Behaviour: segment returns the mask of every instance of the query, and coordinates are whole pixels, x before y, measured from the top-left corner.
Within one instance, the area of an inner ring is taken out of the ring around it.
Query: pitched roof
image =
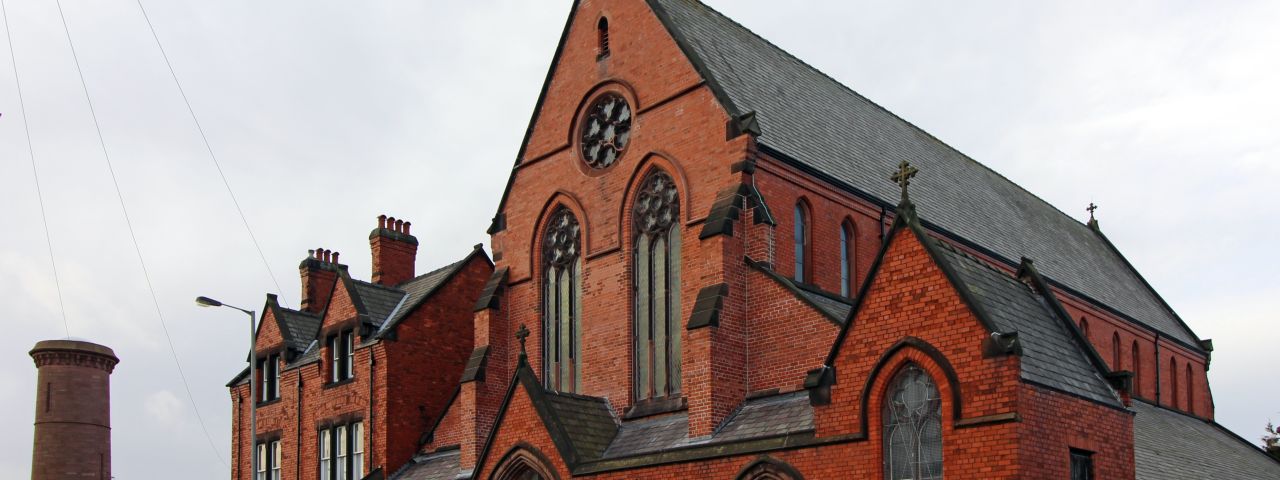
[[[1216,423],[1202,420],[1139,401],[1134,401],[1131,409],[1137,413],[1134,420],[1134,439],[1136,478],[1142,480],[1229,478],[1234,479],[1280,479],[1280,462],[1271,458],[1259,448],[1248,443]]]
[[[389,477],[394,480],[452,480],[458,477],[461,472],[460,467],[460,450],[447,451],[414,457],[411,462]]]
[[[617,432],[618,426],[609,407],[607,399],[547,391],[546,395],[547,403],[556,420],[564,430],[569,441],[581,460],[597,459],[601,457]]]
[[[379,323],[380,327],[377,335],[381,336],[402,321],[449,279],[477,256],[492,264],[481,245],[476,245],[468,255],[460,260],[409,280],[397,285],[395,289],[404,293],[403,300],[390,311],[385,321]]]
[[[398,289],[355,279],[353,284],[360,298],[370,322],[379,326],[383,324],[400,303],[406,294]]]
[[[288,333],[286,337],[290,348],[298,352],[304,352],[312,343],[323,319],[318,315],[312,313],[289,309],[282,307],[278,310],[281,315],[281,322]]]
[[[753,439],[775,437],[813,430],[813,410],[806,391],[800,391],[748,400],[726,419],[710,438],[692,439],[688,437],[688,412],[627,422],[622,424],[616,437],[603,456],[608,460],[658,452],[691,445],[713,445]]]
[[[1197,338],[1104,237],[1017,185],[796,58],[723,15],[695,0],[649,0],[650,5],[733,117],[754,112],[761,134],[756,138],[763,151],[844,188],[866,196],[888,207],[899,192],[882,177],[899,161],[908,160],[936,181],[919,181],[911,193],[934,224],[930,226],[983,248],[1013,265],[1022,256],[1036,258],[1046,276],[1059,285],[1080,293],[1200,351]]]
[[[1021,344],[1020,376],[1023,380],[1046,386],[1116,407],[1122,405],[1111,387],[1089,358],[1090,354],[1057,315],[1047,299],[1016,278],[943,242],[932,241],[935,251],[948,262],[961,284],[956,288],[965,288],[995,329],[1000,332],[1018,332],[1017,342]]]

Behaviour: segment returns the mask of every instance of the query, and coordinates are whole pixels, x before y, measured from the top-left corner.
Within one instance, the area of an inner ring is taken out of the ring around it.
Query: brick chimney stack
[[[338,277],[337,270],[342,267],[339,261],[339,253],[321,248],[308,251],[308,256],[299,264],[302,290],[301,310],[313,313],[319,313],[326,308]]]
[[[369,236],[372,255],[372,281],[377,284],[392,286],[413,278],[415,274],[415,265],[418,240],[410,234],[410,223],[380,214],[378,218],[378,227],[373,230]]]
[[[33,480],[73,478],[111,479],[111,447],[109,377],[119,360],[110,348],[89,342],[69,340],[39,341],[29,353],[38,369],[38,376],[34,442],[31,471]]]

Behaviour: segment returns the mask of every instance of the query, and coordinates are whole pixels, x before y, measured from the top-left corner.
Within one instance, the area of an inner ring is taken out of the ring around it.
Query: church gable
[[[620,82],[632,93],[635,111],[642,112],[700,83],[702,78],[643,0],[587,0],[575,2],[572,8],[537,105],[518,162],[523,162],[536,159],[568,145],[574,136],[571,121],[585,105],[586,97],[604,82]]]
[[[880,405],[888,381],[906,365],[914,365],[928,373],[940,394],[944,426],[951,428],[967,420],[1013,413],[1016,406],[1019,364],[1018,357],[1004,352],[984,352],[984,346],[993,329],[974,301],[956,286],[952,274],[931,252],[933,240],[911,220],[902,219],[910,214],[900,216],[887,236],[887,242],[862,289],[855,310],[833,346],[824,368],[811,372],[809,384],[812,396],[827,389],[829,404],[815,409],[815,422],[819,435],[843,434],[866,435],[874,439],[880,424]]]

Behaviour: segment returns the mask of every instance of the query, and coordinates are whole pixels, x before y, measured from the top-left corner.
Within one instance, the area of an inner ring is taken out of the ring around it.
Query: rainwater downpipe
[[[302,409],[301,411],[303,393],[302,376],[302,367],[296,368],[297,374],[297,391],[296,393],[297,399],[295,412],[297,419],[295,447],[295,480],[300,480],[301,464],[301,442],[302,434],[301,430]]]

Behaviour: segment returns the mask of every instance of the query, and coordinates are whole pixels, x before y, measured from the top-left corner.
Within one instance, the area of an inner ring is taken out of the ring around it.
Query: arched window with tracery
[[[943,478],[941,399],[939,391],[934,381],[925,371],[915,364],[909,364],[898,373],[890,383],[884,399],[883,411],[884,431],[884,470],[886,480],[938,480]]]
[[[1140,364],[1140,355],[1138,342],[1136,340],[1132,343],[1131,350],[1131,357],[1133,376],[1132,380],[1133,384],[1132,388],[1134,395],[1141,396],[1141,392],[1140,373],[1141,369]]]
[[[854,231],[852,223],[847,220],[841,224],[840,233],[840,266],[841,270],[840,287],[841,295],[848,298],[852,295],[855,267],[855,254]]]
[[[635,397],[640,400],[678,396],[681,384],[680,309],[681,233],[679,217],[679,195],[671,176],[660,170],[653,170],[641,183],[633,206],[634,249],[634,299]]]
[[[545,227],[542,244],[543,294],[542,308],[543,318],[543,347],[544,383],[553,391],[576,392],[581,382],[580,363],[580,329],[582,260],[581,255],[581,228],[578,220],[568,208],[561,206],[555,209]]]
[[[810,240],[808,209],[802,200],[797,202],[794,208],[793,234],[794,254],[794,280],[801,283],[807,283],[808,275],[808,255]]]

